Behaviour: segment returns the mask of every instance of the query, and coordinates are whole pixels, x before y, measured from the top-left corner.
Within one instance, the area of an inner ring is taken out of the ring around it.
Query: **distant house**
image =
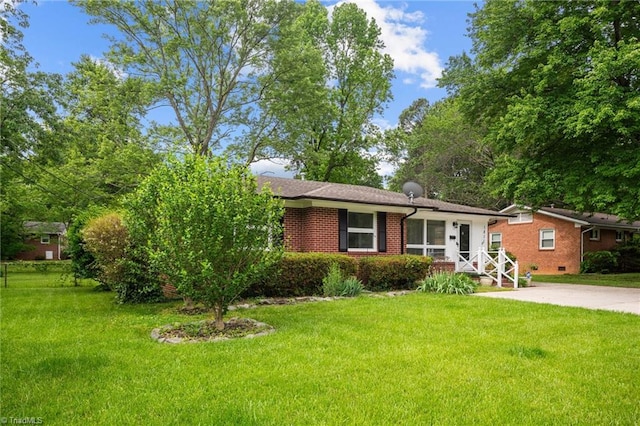
[[[284,200],[285,209],[284,222],[284,241],[286,250],[294,252],[312,252],[343,253],[353,256],[412,254],[432,256],[436,260],[448,263],[451,268],[460,269],[460,256],[468,259],[471,253],[487,244],[489,222],[508,215],[498,212],[418,197],[412,201],[404,194],[362,186],[271,177],[257,176],[259,186],[269,183],[275,195]]]
[[[15,255],[17,260],[60,260],[64,258],[63,252],[65,245],[66,227],[64,223],[56,222],[40,222],[28,221],[23,223],[26,235],[25,244],[31,247]]]
[[[489,228],[489,247],[503,247],[516,256],[522,272],[532,269],[542,274],[579,273],[584,253],[611,249],[622,242],[632,238],[633,234],[640,233],[640,221],[629,223],[616,216],[599,213],[579,213],[569,210],[544,206],[537,211],[512,205],[500,212],[513,216],[493,223]]]

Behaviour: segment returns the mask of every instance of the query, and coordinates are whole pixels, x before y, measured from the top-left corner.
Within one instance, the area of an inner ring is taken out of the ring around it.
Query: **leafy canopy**
[[[563,202],[583,211],[608,211],[632,220],[640,217],[640,56],[640,3],[628,1],[598,1],[562,2],[488,0],[471,15],[469,32],[473,42],[474,59],[464,54],[451,59],[440,83],[460,98],[463,111],[476,125],[488,128],[486,140],[499,154],[496,168],[491,173],[490,180],[499,193],[517,202],[535,207],[552,202]]]

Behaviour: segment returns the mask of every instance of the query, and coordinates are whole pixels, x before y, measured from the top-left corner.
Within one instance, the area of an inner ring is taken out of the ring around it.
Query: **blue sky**
[[[446,95],[445,91],[434,86],[450,56],[470,50],[471,42],[466,36],[467,14],[474,11],[474,3],[470,1],[403,1],[349,0],[356,3],[376,20],[381,29],[386,50],[394,59],[396,77],[393,83],[394,100],[388,105],[383,115],[376,118],[376,124],[383,128],[395,126],[400,112],[421,96],[433,103]],[[26,4],[21,7],[30,17],[30,27],[24,30],[24,45],[40,66],[40,70],[65,74],[72,70],[72,63],[78,61],[82,54],[87,54],[95,58],[102,58],[109,45],[103,34],[112,28],[101,25],[89,24],[89,17],[78,8],[66,2],[61,1],[41,0],[38,5]],[[322,1],[330,8],[337,1]]]

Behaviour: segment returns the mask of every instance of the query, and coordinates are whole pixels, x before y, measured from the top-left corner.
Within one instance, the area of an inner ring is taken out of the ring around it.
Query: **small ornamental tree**
[[[97,264],[98,272],[97,279],[112,290],[115,290],[124,277],[124,272],[123,261],[129,241],[128,231],[123,222],[121,214],[116,212],[111,212],[90,220],[83,229],[81,233],[87,248],[94,258]]]
[[[140,213],[145,215],[149,234],[146,243],[150,258],[157,271],[176,287],[181,295],[202,303],[214,310],[216,326],[219,330],[224,329],[223,316],[229,304],[258,279],[282,256],[282,248],[274,243],[280,240],[281,228],[280,220],[283,214],[283,202],[275,197],[267,186],[258,191],[255,178],[247,167],[229,166],[223,158],[208,158],[192,156],[182,161],[172,160],[166,165],[157,169],[140,188],[137,195],[140,199],[154,200],[153,204],[146,202],[142,204],[152,209]]]

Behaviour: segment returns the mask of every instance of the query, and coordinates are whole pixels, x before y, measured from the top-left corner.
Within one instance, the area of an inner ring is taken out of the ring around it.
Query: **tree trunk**
[[[220,331],[225,329],[225,325],[223,319],[223,313],[224,311],[222,306],[220,305],[215,305],[214,307],[215,319],[215,323],[216,329]]]

